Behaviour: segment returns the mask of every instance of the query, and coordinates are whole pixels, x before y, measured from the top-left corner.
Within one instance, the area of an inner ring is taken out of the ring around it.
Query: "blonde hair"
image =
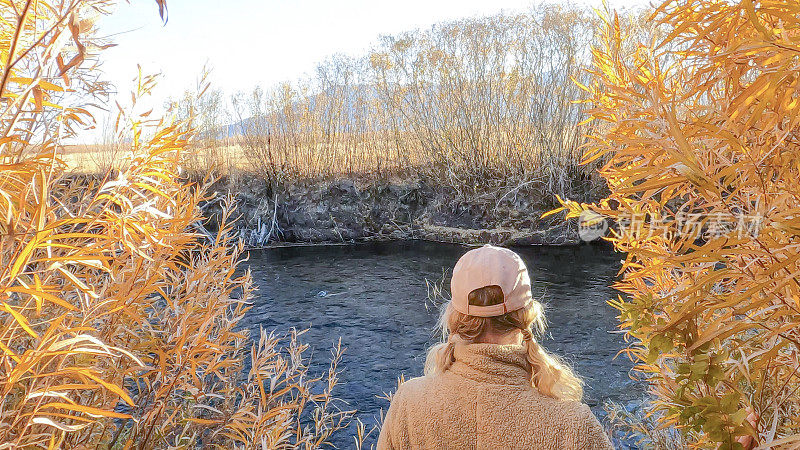
[[[561,400],[573,400],[580,401],[583,395],[583,381],[575,375],[573,371],[556,356],[548,353],[537,342],[534,334],[541,335],[545,329],[545,324],[543,308],[540,302],[534,300],[525,308],[494,317],[476,317],[463,314],[453,309],[449,302],[444,309],[438,324],[442,331],[443,342],[433,346],[428,350],[425,368],[425,375],[446,372],[454,361],[454,348],[456,343],[478,343],[488,330],[503,334],[517,329],[522,333],[531,375],[531,384],[543,395]],[[487,286],[471,292],[468,297],[470,305],[488,306],[503,303],[503,290],[498,286]]]

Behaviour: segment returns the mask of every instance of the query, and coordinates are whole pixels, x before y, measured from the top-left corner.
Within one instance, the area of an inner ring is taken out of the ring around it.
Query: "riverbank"
[[[321,244],[418,240],[466,244],[488,243],[509,246],[550,245],[575,245],[580,243],[576,225],[554,217],[542,219],[540,215],[554,207],[555,195],[542,192],[542,187],[530,182],[515,186],[492,185],[478,195],[466,197],[456,190],[418,177],[396,177],[384,179],[346,179],[301,181],[279,187],[271,186],[258,177],[245,175],[218,181],[212,187],[220,199],[201,206],[209,219],[206,225],[211,232],[215,230],[222,206],[221,198],[229,193],[235,198],[240,232],[248,246],[257,247],[291,244]],[[594,180],[576,180],[573,190],[583,201],[590,200],[597,188]]]

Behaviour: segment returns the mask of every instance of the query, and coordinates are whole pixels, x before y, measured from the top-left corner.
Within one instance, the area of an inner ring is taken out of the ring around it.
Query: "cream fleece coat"
[[[378,450],[405,449],[613,449],[602,427],[587,405],[572,401],[562,401],[543,396],[531,385],[525,347],[517,345],[477,344],[457,344],[454,351],[455,361],[450,369],[440,374],[415,378],[403,383],[393,397],[378,439]]]

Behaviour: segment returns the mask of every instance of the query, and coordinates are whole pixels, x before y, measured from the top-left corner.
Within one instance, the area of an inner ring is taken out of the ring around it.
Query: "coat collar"
[[[456,343],[454,349],[454,362],[448,371],[467,378],[482,382],[506,385],[524,385],[531,386],[531,374],[527,356],[526,347],[522,345],[474,344]]]

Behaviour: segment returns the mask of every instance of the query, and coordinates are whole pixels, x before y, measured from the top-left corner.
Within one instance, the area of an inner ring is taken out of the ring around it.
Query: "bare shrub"
[[[250,165],[273,186],[295,179],[366,175],[374,178],[402,174],[428,178],[453,191],[455,199],[490,198],[497,202],[508,200],[507,193],[528,186],[546,194],[598,196],[589,180],[593,167],[579,166],[583,136],[593,128],[580,123],[584,106],[573,101],[585,96],[573,79],[586,81],[583,69],[590,60],[589,49],[594,37],[594,19],[590,10],[551,6],[539,6],[524,14],[505,14],[440,24],[427,31],[415,31],[383,38],[368,54],[360,58],[336,56],[320,65],[314,77],[292,84],[287,83],[270,90],[237,95],[232,103],[238,126],[237,140]],[[541,200],[548,202],[552,195],[542,195]]]

